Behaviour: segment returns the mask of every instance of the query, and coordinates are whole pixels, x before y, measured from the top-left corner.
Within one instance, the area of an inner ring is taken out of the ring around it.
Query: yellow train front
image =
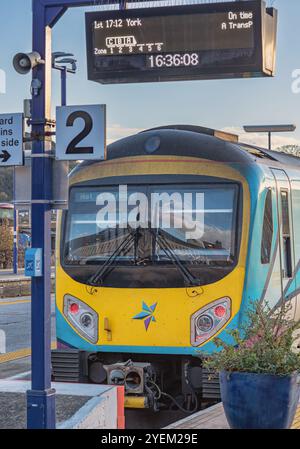
[[[52,355],[53,377],[59,381],[79,381],[125,385],[126,407],[162,409],[173,407],[188,411],[199,409],[202,401],[218,399],[218,381],[210,378],[202,366],[202,357],[216,349],[211,340],[219,334],[226,339],[225,328],[236,326],[243,293],[250,214],[250,200],[249,185],[241,167],[251,167],[251,157],[230,141],[231,137],[208,129],[197,127],[174,126],[149,130],[111,144],[105,161],[81,163],[70,175],[69,208],[59,218],[57,237],[56,278],[57,332],[58,348]]]

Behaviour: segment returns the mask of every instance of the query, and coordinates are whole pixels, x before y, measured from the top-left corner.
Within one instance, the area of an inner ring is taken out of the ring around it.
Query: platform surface
[[[113,417],[116,404],[114,390],[116,388],[108,385],[84,384],[58,383],[52,383],[52,388],[56,389],[56,416],[57,428],[66,425],[66,428],[72,428],[71,425],[76,425],[78,421],[85,419],[84,412],[91,412],[94,406],[93,401],[99,399],[97,405],[103,403],[103,410],[98,409],[102,415],[111,413]],[[31,382],[18,380],[0,380],[0,429],[26,429],[26,412],[27,408],[26,399],[26,391],[31,388]],[[106,416],[105,421],[110,422],[109,416]]]
[[[201,411],[181,420],[174,423],[165,428],[167,429],[205,429],[229,429],[229,427],[224,411],[222,403],[218,404]],[[292,429],[300,429],[300,403],[293,423]]]
[[[26,427],[27,406],[25,393],[16,393],[8,392],[4,393],[0,392],[0,429],[25,429]],[[80,396],[58,395],[56,399],[56,420],[58,425],[68,420],[82,407],[90,400],[90,396]]]
[[[8,282],[25,281],[30,281],[31,279],[30,277],[26,277],[24,271],[24,269],[20,268],[19,267],[18,274],[14,274],[12,270],[13,269],[4,269],[0,270],[0,283]],[[51,269],[51,276],[53,277],[55,273],[55,270],[53,266]]]

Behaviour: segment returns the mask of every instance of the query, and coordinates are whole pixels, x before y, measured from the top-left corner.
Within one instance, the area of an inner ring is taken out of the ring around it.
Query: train
[[[55,380],[125,386],[125,407],[159,410],[181,410],[189,414],[200,409],[204,403],[219,401],[219,381],[203,368],[203,358],[213,355],[218,349],[214,343],[216,336],[229,345],[233,343],[228,331],[239,328],[246,318],[250,305],[256,301],[267,302],[273,310],[284,301],[289,301],[291,318],[300,319],[300,234],[297,230],[300,219],[300,158],[242,143],[237,136],[210,128],[188,125],[169,125],[143,131],[108,145],[106,160],[81,162],[69,176],[69,208],[59,214],[57,227],[56,272],[56,329],[58,348],[52,352],[52,373]]]

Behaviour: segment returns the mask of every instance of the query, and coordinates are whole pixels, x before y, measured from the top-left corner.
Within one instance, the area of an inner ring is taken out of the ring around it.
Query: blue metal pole
[[[66,106],[67,104],[67,67],[63,67],[61,71],[61,104],[62,106]]]
[[[52,188],[52,164],[49,156],[50,144],[45,134],[50,131],[51,97],[51,28],[47,25],[46,8],[40,0],[33,0],[33,50],[39,52],[46,64],[40,65],[33,70],[33,78],[39,79],[42,84],[39,94],[32,97],[32,134],[33,138],[32,159],[32,248],[42,248],[42,256],[43,262],[42,277],[32,277],[31,326],[31,339],[32,389],[27,392],[27,427],[32,429],[55,428],[55,390],[51,389],[51,210]]]
[[[15,190],[16,184],[15,179],[16,173],[15,168],[14,166],[13,177],[13,193],[14,213],[14,218],[13,216],[14,221],[13,240],[13,272],[16,276],[18,273],[18,214],[16,209],[15,198],[16,200],[15,194]]]

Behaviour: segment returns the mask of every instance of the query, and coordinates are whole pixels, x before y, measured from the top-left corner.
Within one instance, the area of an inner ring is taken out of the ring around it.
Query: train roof
[[[106,160],[112,160],[132,156],[151,155],[186,156],[199,158],[219,162],[249,164],[265,160],[280,163],[280,164],[293,166],[300,169],[300,158],[277,151],[272,151],[255,146],[238,142],[238,136],[209,128],[190,125],[166,125],[168,126],[159,127],[146,130],[134,135],[121,139],[109,145],[107,149],[107,156]],[[87,166],[97,161],[86,161],[77,166],[72,173],[77,172]]]

